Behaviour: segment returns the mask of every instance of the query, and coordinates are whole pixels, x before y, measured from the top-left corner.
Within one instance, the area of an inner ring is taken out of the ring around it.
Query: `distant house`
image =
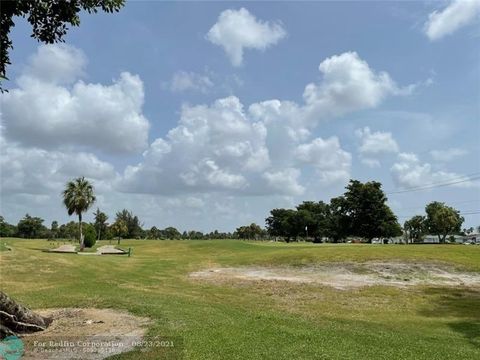
[[[451,236],[447,236],[447,241],[452,242],[452,239],[454,239],[454,242],[457,243],[461,244],[465,242],[465,236],[459,235],[449,235]]]
[[[452,243],[452,239],[453,237],[455,243],[462,244],[468,241],[476,243],[480,243],[480,235],[477,233],[473,234],[470,234],[465,236],[461,235],[449,235],[445,238],[447,243]],[[437,235],[426,235],[423,240],[423,243],[439,243],[439,240]]]
[[[473,243],[480,244],[480,233],[476,232],[478,233],[471,233],[465,236],[464,237],[464,242],[469,242]]]
[[[406,242],[404,237],[402,236],[396,236],[398,237],[394,237],[389,239],[389,243],[396,244],[402,244]]]
[[[437,235],[425,235],[423,239],[423,243],[439,243],[439,239]]]
[[[404,238],[401,236],[397,236],[399,237],[387,238],[376,238],[372,239],[372,244],[400,244],[405,242]]]

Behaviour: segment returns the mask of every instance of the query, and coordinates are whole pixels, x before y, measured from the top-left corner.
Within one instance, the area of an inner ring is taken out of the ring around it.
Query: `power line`
[[[479,203],[480,205],[480,199],[476,199],[474,200],[456,201],[440,201],[438,202],[443,202],[447,204],[447,205],[456,204],[476,203]],[[424,209],[426,205],[422,205],[424,206],[408,207],[402,207],[399,209],[397,209],[401,211],[404,210],[411,210]],[[394,204],[390,204],[391,207],[396,207],[392,205]]]
[[[459,214],[463,215],[471,215],[480,214],[480,210],[476,210],[478,211],[473,211],[461,213]]]
[[[453,179],[452,179],[448,182],[443,182],[433,183],[426,185],[408,188],[401,190],[386,192],[387,195],[404,193],[425,190],[440,187],[453,185],[456,184],[472,181],[480,179],[480,176],[477,175],[480,173],[474,173],[460,177],[456,178],[458,180]]]
[[[443,186],[474,180],[480,178],[478,175],[480,172],[476,172],[478,173],[473,173],[453,178],[447,181],[437,182],[424,185],[416,186],[400,190],[394,190],[386,193],[388,194],[406,192],[411,191],[422,190],[425,188],[429,188],[439,186]]]
[[[467,210],[459,212],[460,215],[473,215],[480,214],[480,210]],[[397,218],[409,218],[416,215],[400,215],[402,216],[397,216]]]

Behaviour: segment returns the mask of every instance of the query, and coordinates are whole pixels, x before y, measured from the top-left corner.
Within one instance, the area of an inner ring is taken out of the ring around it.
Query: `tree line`
[[[426,215],[417,215],[406,221],[402,228],[393,212],[387,204],[387,198],[381,187],[381,183],[373,181],[364,183],[356,180],[350,180],[343,195],[331,199],[329,203],[307,201],[300,204],[294,209],[273,209],[266,220],[267,230],[270,235],[280,237],[288,242],[299,238],[310,239],[314,242],[336,242],[343,241],[349,237],[360,238],[367,242],[371,242],[374,238],[383,239],[403,236],[404,243],[420,243],[427,234],[436,235],[440,243],[445,243],[447,236],[468,234],[474,232],[473,228],[461,230],[464,219],[456,209],[436,201],[426,205],[425,211]],[[480,231],[480,226],[476,229]]]
[[[463,234],[467,234],[473,232],[473,228],[461,230],[464,219],[457,210],[440,202],[432,202],[426,206],[425,211],[426,215],[416,215],[405,222],[404,227],[405,234],[407,238],[411,243],[422,242],[425,235],[429,234],[436,235],[440,243],[444,243],[448,235]],[[480,225],[478,229],[480,232]]]
[[[85,240],[91,243],[92,239],[96,240],[127,239],[152,239],[156,240],[169,239],[217,239],[256,238],[253,236],[247,236],[233,232],[221,232],[217,230],[210,232],[204,232],[193,230],[180,232],[177,228],[171,226],[161,229],[154,226],[149,229],[144,229],[143,225],[138,216],[134,215],[132,211],[124,209],[116,213],[112,223],[108,222],[109,216],[98,208],[94,213],[94,221],[90,223],[82,222],[82,230]],[[27,214],[15,225],[7,223],[2,215],[0,218],[0,237],[15,237],[32,239],[69,240],[80,240],[80,230],[79,223],[72,221],[60,225],[58,221],[52,221],[50,228],[44,224],[44,219]],[[255,226],[266,234],[266,231],[255,225]]]
[[[321,242],[325,241],[338,242],[352,236],[362,238],[369,242],[376,238],[388,238],[402,235],[402,229],[393,212],[386,203],[387,199],[381,187],[381,183],[373,181],[364,183],[352,179],[347,186],[346,191],[343,195],[331,199],[329,203],[308,201],[301,203],[294,209],[272,209],[270,215],[266,220],[267,230],[270,235],[280,237],[288,241],[295,241],[299,238],[311,238],[313,242]]]
[[[379,182],[373,181],[363,183],[357,180],[350,180],[343,195],[332,198],[329,203],[309,201],[304,201],[293,209],[278,208],[270,210],[270,216],[265,219],[266,229],[254,223],[239,227],[233,232],[221,232],[217,230],[207,233],[194,230],[181,232],[174,227],[144,229],[139,217],[126,209],[117,212],[112,223],[108,222],[109,216],[98,208],[94,213],[94,221],[88,224],[81,219],[95,201],[93,185],[83,178],[78,178],[67,183],[62,194],[65,206],[69,215],[78,214],[78,223],[72,221],[61,225],[56,221],[52,222],[50,228],[44,225],[44,220],[39,217],[33,217],[27,214],[15,225],[10,224],[0,215],[0,237],[44,238],[51,239],[77,239],[86,246],[93,246],[96,240],[129,238],[130,239],[249,239],[254,240],[281,239],[287,242],[302,240],[317,242],[341,242],[350,237],[360,238],[369,243],[375,238],[389,238],[403,236],[407,243],[421,242],[426,234],[437,235],[440,243],[444,243],[449,235],[472,232],[474,228],[461,230],[464,219],[458,210],[439,202],[432,202],[425,207],[425,215],[417,215],[406,221],[402,228],[393,212],[387,204],[387,198]]]

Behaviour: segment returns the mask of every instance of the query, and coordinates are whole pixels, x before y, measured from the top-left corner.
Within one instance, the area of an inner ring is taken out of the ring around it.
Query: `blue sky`
[[[97,205],[112,217],[117,209],[130,208],[149,226],[175,226],[180,229],[229,230],[252,221],[262,224],[272,207],[290,207],[303,200],[326,200],[341,193],[349,178],[381,181],[388,193],[434,184],[459,183],[430,189],[389,195],[389,202],[402,223],[410,216],[421,212],[427,201],[443,200],[465,213],[480,209],[479,180],[463,181],[479,175],[480,93],[479,0],[443,2],[234,2],[130,2],[117,14],[81,15],[81,27],[69,29],[65,45],[41,46],[31,38],[29,25],[19,18],[12,34],[14,49],[11,53],[9,93],[2,95],[2,215],[14,223],[27,212],[43,217],[47,222],[68,220],[59,196],[63,184],[72,177],[85,175],[95,183],[98,196]],[[480,214],[465,215],[466,226],[480,226]]]

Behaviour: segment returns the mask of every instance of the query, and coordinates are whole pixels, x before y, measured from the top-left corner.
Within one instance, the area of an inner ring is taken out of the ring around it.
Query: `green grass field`
[[[248,282],[219,284],[192,280],[187,277],[190,272],[216,266],[260,265],[265,266],[298,266],[330,261],[346,261],[389,260],[445,262],[468,271],[480,272],[480,246],[430,245],[359,245],[259,243],[236,241],[122,241],[122,248],[133,247],[133,256],[86,256],[44,253],[38,249],[50,247],[46,240],[2,239],[13,251],[1,251],[1,288],[11,296],[32,308],[89,307],[123,309],[137,315],[146,316],[154,320],[147,333],[147,339],[157,335],[178,339],[183,344],[177,353],[164,349],[152,349],[142,354],[138,351],[122,354],[120,359],[160,359],[166,356],[190,359],[480,359],[480,288],[417,287],[403,288],[377,286],[355,290],[338,290],[324,286],[288,283]]]

